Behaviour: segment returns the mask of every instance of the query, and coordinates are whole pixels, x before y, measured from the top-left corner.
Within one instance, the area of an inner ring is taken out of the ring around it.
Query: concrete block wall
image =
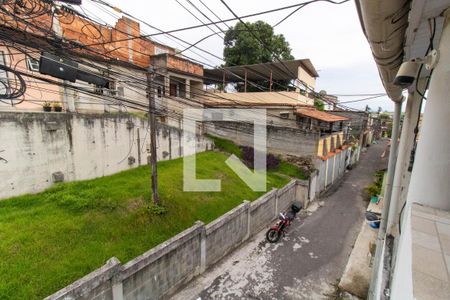
[[[334,156],[332,178],[332,183],[336,182],[336,181],[339,177],[339,172],[341,157],[341,152],[338,153]]]
[[[267,126],[267,151],[270,153],[281,155],[305,156],[316,155],[318,147],[319,135],[315,133],[296,128],[283,127],[277,126]],[[254,141],[253,128],[252,124],[232,122],[210,122],[206,128],[206,132],[209,134],[230,140],[239,145],[244,146],[254,146]]]
[[[113,299],[113,278],[117,276],[120,272],[121,266],[119,260],[113,257],[103,266],[94,271],[77,281],[53,294],[53,295],[46,297],[45,300],[64,299]]]
[[[314,200],[314,198],[311,198],[310,193],[310,181],[308,180],[297,180],[296,184],[295,195],[295,199],[297,199],[297,201],[301,202],[305,208],[309,205],[310,202]]]
[[[326,169],[326,174],[325,187],[327,187],[331,185],[333,180],[333,174],[334,168],[335,156],[333,156],[328,159],[327,158]]]
[[[314,170],[310,175],[309,179],[308,194],[308,200],[310,201],[314,201],[316,198],[318,189],[319,181],[318,174],[318,170]]]
[[[344,173],[345,171],[346,158],[348,150],[345,151],[341,153],[339,168],[339,172],[338,173],[340,178]]]
[[[253,234],[259,231],[262,227],[266,225],[275,218],[276,218],[278,214],[277,201],[277,195],[278,189],[273,189],[273,190],[265,194],[256,200],[251,203],[250,208],[251,219],[250,228],[250,232]]]
[[[53,173],[60,172],[64,175],[64,181],[71,181],[89,179],[109,175],[148,163],[149,136],[147,120],[124,114],[81,114],[30,112],[0,112],[0,162],[2,166],[0,170],[0,176],[4,179],[0,183],[0,199],[28,193],[40,192],[54,184]],[[157,130],[157,142],[158,160],[165,160],[172,159],[182,156],[182,142],[183,134],[189,134],[196,139],[196,151],[211,149],[212,142],[204,137],[159,123]]]
[[[205,226],[202,222],[198,221],[188,229],[123,265],[115,258],[111,258],[105,265],[50,296],[45,300],[88,299],[110,299],[114,300],[159,299],[167,297],[196,276],[202,273],[265,226],[268,226],[277,217],[278,213],[295,201],[307,203],[308,183],[303,181],[293,180],[280,190],[274,189],[251,203],[247,201]]]
[[[192,279],[195,275],[200,274],[201,266],[201,236],[205,225],[201,222],[197,222],[194,226],[134,259],[124,265],[121,272],[122,284],[122,292],[124,299],[140,299],[144,294],[146,299],[158,299],[170,292],[175,288]]]
[[[283,188],[279,189],[277,193],[278,203],[277,207],[279,212],[284,211],[293,203],[292,199],[296,199],[296,190],[295,186],[297,185],[297,181],[291,181],[291,182],[283,187]]]
[[[319,179],[319,184],[317,185],[318,189],[317,192],[319,193],[325,190],[326,170],[327,160],[318,160],[317,167]]]
[[[206,226],[206,267],[211,266],[227,254],[232,249],[241,244],[249,235],[249,221],[250,223],[249,213],[250,203],[246,200],[245,202],[217,219]]]

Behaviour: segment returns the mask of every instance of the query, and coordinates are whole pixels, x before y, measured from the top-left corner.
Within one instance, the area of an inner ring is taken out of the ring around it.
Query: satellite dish
[[[324,90],[321,90],[319,93],[319,95],[324,96],[328,95],[326,94],[328,93]]]

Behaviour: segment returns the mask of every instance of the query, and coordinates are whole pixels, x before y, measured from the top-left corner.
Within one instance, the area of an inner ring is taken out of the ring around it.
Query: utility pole
[[[157,160],[156,137],[156,122],[155,111],[156,109],[155,102],[154,79],[155,75],[154,71],[152,67],[150,67],[147,73],[147,94],[149,102],[148,111],[149,119],[150,135],[151,161],[150,159],[151,171],[151,181],[152,197],[154,205],[159,205],[158,187],[157,170]]]

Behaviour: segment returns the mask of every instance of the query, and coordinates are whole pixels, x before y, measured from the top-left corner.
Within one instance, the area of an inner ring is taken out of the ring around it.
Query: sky
[[[336,94],[385,93],[367,41],[363,33],[353,0],[340,5],[335,5],[324,2],[313,3],[305,7],[275,28],[275,33],[284,35],[291,47],[293,56],[297,59],[309,58],[319,73],[316,84],[316,91],[324,90],[329,94]],[[109,3],[163,30],[175,29],[200,24],[195,18],[174,0],[157,1],[121,0],[105,0]],[[274,1],[262,0],[225,0],[232,10],[240,16],[266,10],[303,2],[291,0]],[[393,111],[393,104],[386,96],[366,101],[346,104],[353,108],[364,109],[367,104],[374,112],[380,107],[384,110]],[[216,34],[197,45],[213,53],[218,56],[223,57],[223,39]],[[202,28],[174,33],[178,37],[193,43],[212,33],[206,26]],[[202,0],[212,11],[222,19],[234,17],[219,0]],[[206,63],[205,67],[220,65],[223,61],[194,49],[195,53],[185,51],[186,55]],[[244,19],[252,22],[262,20],[272,25],[276,23],[288,14],[290,10]],[[91,0],[83,0],[83,6],[90,15],[92,13],[112,24],[113,18],[103,12]],[[180,44],[164,36],[156,36],[155,40],[182,50],[186,45]],[[188,0],[177,0],[204,21],[207,20],[189,4]],[[197,0],[189,0],[215,21],[218,20]],[[364,98],[362,95],[357,97],[338,97],[341,102]],[[142,25],[140,30],[148,34],[157,31]],[[227,24],[231,26],[237,22],[233,21]],[[223,30],[227,27],[220,25]],[[197,53],[203,56],[199,57]]]

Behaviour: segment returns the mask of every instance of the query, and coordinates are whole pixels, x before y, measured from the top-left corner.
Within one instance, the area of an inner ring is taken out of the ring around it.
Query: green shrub
[[[150,204],[149,211],[154,215],[162,215],[167,213],[167,209],[165,207],[158,205],[156,205],[152,204],[151,206]]]
[[[367,187],[366,186],[366,190],[370,197],[377,196],[380,194],[381,190],[380,186],[379,188],[374,182]]]

